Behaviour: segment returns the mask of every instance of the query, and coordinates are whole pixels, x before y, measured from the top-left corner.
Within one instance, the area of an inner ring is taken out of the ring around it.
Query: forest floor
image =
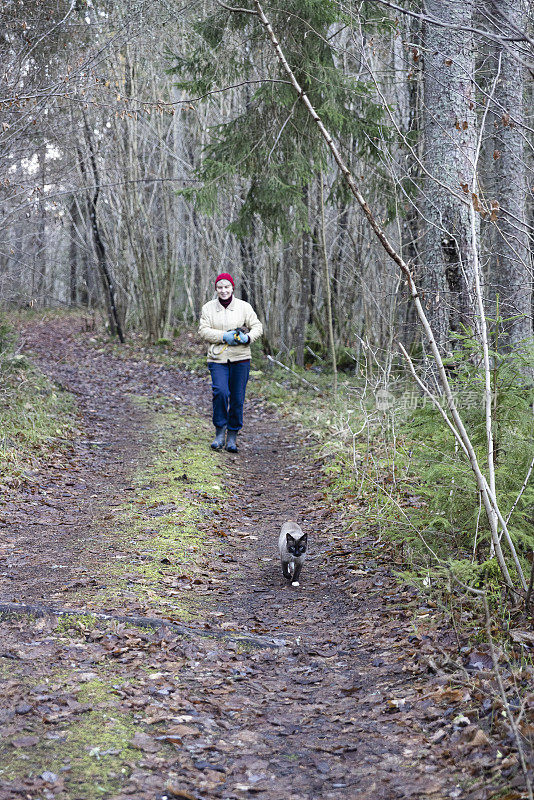
[[[29,322],[22,333],[25,349],[58,387],[76,396],[77,431],[71,442],[38,468],[25,485],[7,494],[0,507],[0,600],[2,604],[0,798],[91,800],[95,798],[256,798],[268,800],[392,800],[396,798],[520,798],[522,782],[513,757],[507,758],[477,724],[469,689],[437,666],[456,636],[417,592],[394,577],[387,549],[379,547],[373,530],[361,530],[357,538],[345,530],[344,512],[330,501],[323,472],[303,434],[257,400],[249,401],[238,455],[210,451],[209,380],[139,357],[117,357],[70,317]],[[311,548],[298,589],[283,580],[276,550],[280,524],[295,517],[309,533]],[[147,617],[174,623],[145,626]]]

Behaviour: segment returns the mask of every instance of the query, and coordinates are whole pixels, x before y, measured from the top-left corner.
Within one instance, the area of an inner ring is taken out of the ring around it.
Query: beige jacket
[[[251,354],[250,345],[227,345],[223,340],[223,333],[246,325],[249,331],[250,342],[257,340],[263,334],[263,327],[251,305],[243,300],[233,297],[229,306],[225,309],[217,298],[205,304],[202,309],[199,327],[199,333],[203,340],[209,343],[207,358],[208,362],[223,363],[250,359]]]

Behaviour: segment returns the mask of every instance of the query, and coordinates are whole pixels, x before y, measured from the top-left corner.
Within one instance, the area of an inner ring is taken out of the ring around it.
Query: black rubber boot
[[[228,430],[226,445],[226,451],[233,453],[237,453],[238,451],[236,439],[237,439],[237,431],[233,430]]]
[[[211,448],[214,450],[222,450],[224,446],[225,442],[226,426],[221,427],[216,427],[216,436],[214,440],[211,444]]]

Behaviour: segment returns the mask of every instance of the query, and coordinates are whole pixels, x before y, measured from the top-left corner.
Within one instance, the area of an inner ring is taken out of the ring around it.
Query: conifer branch
[[[232,7],[227,5],[220,0],[215,0],[218,5],[228,11],[236,13],[245,13],[253,15],[257,15],[257,12],[251,9],[244,8],[240,7]]]

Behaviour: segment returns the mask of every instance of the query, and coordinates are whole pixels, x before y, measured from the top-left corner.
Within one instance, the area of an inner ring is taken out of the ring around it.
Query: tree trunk
[[[242,269],[241,294],[242,299],[250,303],[257,311],[256,274],[253,243],[251,237],[247,237],[239,240],[239,247]]]
[[[74,196],[70,208],[70,231],[69,254],[69,301],[71,306],[75,307],[77,304],[77,271],[78,251],[76,237],[77,239],[77,228],[76,224],[77,214],[77,205]]]
[[[95,187],[94,193],[88,197],[88,214],[93,238],[93,242],[104,290],[109,322],[112,335],[117,335],[121,343],[124,343],[125,339],[123,330],[117,307],[115,286],[109,268],[106,248],[100,230],[97,214],[97,206],[100,190],[100,181],[95,154],[89,134],[87,123],[85,121],[85,130],[89,159],[91,164]],[[83,164],[83,157],[79,154],[80,164]]]
[[[44,202],[42,199],[39,205],[39,217],[38,230],[35,245],[35,267],[38,277],[36,298],[39,305],[45,308],[50,299],[47,295],[47,225],[46,227],[47,214]],[[45,152],[45,146],[40,146],[38,153],[38,159],[41,182],[40,188],[41,192],[41,199],[45,197],[45,187],[47,178]],[[33,297],[29,299],[33,302]]]
[[[280,334],[281,350],[290,349],[291,344],[294,333],[294,317],[291,300],[292,294],[291,289],[292,281],[293,265],[301,256],[301,248],[300,237],[298,237],[293,244],[285,246],[282,252],[281,259],[281,271],[282,281],[280,301],[281,312],[278,316],[280,324]]]
[[[326,241],[325,219],[324,196],[324,183],[323,174],[321,171],[320,176],[320,199],[321,221],[321,242],[323,259],[324,275],[324,292],[327,322],[330,355],[333,377],[333,387],[334,395],[337,395],[337,363],[333,322],[330,274]]]
[[[345,268],[345,262],[347,258],[348,238],[347,234],[349,210],[348,203],[342,201],[337,219],[337,229],[336,244],[332,261],[332,280],[331,285],[332,303],[334,318],[339,330],[343,330],[340,320],[340,304],[344,298],[340,296],[340,287],[343,286],[343,280]]]
[[[423,161],[429,175],[425,178],[420,205],[424,229],[422,233],[423,286],[425,307],[438,346],[446,351],[450,349],[450,332],[473,324],[474,257],[468,205],[476,143],[476,122],[474,104],[474,36],[467,30],[472,24],[473,0],[426,0],[426,15],[446,23],[447,27],[425,22],[424,107],[423,126],[424,130]]]
[[[523,107],[524,68],[519,58],[515,58],[509,49],[514,47],[514,41],[508,41],[506,47],[499,46],[496,57],[500,59],[500,78],[497,83],[495,94],[495,115],[494,158],[496,198],[499,204],[495,226],[497,230],[493,258],[493,274],[494,293],[499,296],[499,308],[507,338],[503,344],[506,349],[513,347],[520,341],[532,336],[532,273],[526,222],[527,214],[526,205],[527,191],[524,154]],[[511,36],[526,27],[522,0],[500,0],[492,3],[492,11],[496,14],[499,25],[499,33],[503,36]]]
[[[297,311],[297,322],[295,340],[295,359],[298,366],[304,366],[304,355],[306,339],[306,330],[309,319],[309,304],[311,285],[311,249],[313,244],[311,234],[307,231],[303,231],[301,238],[302,245],[301,254],[298,260],[299,270],[299,278],[300,288]]]

